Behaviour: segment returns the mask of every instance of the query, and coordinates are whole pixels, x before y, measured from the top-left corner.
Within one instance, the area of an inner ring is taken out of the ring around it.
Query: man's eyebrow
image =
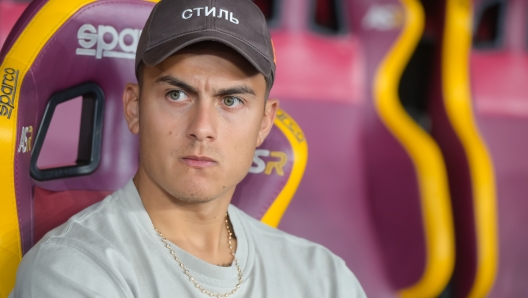
[[[165,83],[178,87],[186,91],[189,91],[196,94],[199,93],[197,89],[182,81],[174,77],[167,75],[165,76],[159,77],[155,82],[156,84]]]
[[[216,92],[215,92],[217,96],[219,95],[223,95],[244,94],[250,94],[255,96],[256,94],[253,89],[245,85],[240,85],[242,86],[237,86],[229,88],[221,89]]]

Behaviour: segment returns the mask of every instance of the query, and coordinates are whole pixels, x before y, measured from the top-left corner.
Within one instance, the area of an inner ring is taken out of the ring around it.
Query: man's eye
[[[168,95],[170,99],[175,101],[179,101],[183,100],[187,98],[187,96],[184,91],[174,90],[168,93]]]
[[[227,96],[223,98],[223,102],[226,106],[230,107],[234,107],[240,105],[238,104],[242,104],[242,100],[239,99],[239,98],[231,96]]]

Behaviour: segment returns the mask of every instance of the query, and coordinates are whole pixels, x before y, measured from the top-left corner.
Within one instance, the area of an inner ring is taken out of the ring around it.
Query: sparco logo
[[[0,117],[4,116],[10,119],[12,112],[14,108],[14,99],[16,94],[19,71],[12,68],[5,68],[3,74],[2,79],[2,83],[0,89]]]
[[[118,33],[116,29],[112,26],[100,25],[97,28],[90,24],[84,24],[79,28],[77,36],[79,44],[82,47],[76,49],[76,54],[81,55],[94,56],[98,59],[105,57],[130,59],[134,60],[137,47],[142,30],[127,28]]]

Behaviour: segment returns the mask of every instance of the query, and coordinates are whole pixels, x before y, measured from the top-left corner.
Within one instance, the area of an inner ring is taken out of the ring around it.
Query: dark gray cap
[[[272,84],[275,76],[275,53],[265,18],[259,8],[252,2],[248,0],[162,0],[153,9],[145,25],[140,38],[136,54],[136,77],[141,60],[148,66],[155,66],[177,51],[189,45],[202,41],[216,41],[231,47],[242,55]]]

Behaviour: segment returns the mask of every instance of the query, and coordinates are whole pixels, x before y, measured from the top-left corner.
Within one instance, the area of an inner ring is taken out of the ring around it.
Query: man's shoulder
[[[250,216],[242,211],[237,209],[242,219],[249,227],[249,232],[254,240],[258,250],[266,249],[267,250],[279,251],[284,255],[288,252],[292,253],[293,257],[309,260],[314,260],[313,256],[317,256],[316,260],[326,261],[331,260],[338,262],[342,262],[342,259],[333,253],[327,248],[320,244],[311,241],[288,233],[279,229],[270,226]]]
[[[112,229],[108,228],[116,226],[111,224],[117,220],[120,216],[119,207],[115,206],[121,198],[118,194],[119,190],[106,197],[101,201],[90,206],[82,210],[71,217],[63,224],[48,232],[34,247],[38,247],[43,244],[58,243],[73,245],[78,241],[86,242],[91,240],[100,241],[98,236],[102,236],[107,233],[111,233]]]
[[[319,244],[269,226],[255,219],[238,209],[241,219],[248,227],[246,231],[255,243],[255,250],[259,256],[259,259],[265,261],[259,265],[269,268],[275,277],[279,276],[285,280],[289,280],[293,283],[298,282],[303,283],[310,279],[314,296],[341,297],[366,297],[357,279],[347,266],[344,260],[325,247]]]
[[[79,281],[89,281],[94,284],[86,284],[86,289],[97,289],[95,281],[105,283],[109,286],[99,289],[113,293],[118,297],[123,297],[123,290],[120,285],[124,283],[115,279],[121,276],[117,273],[116,268],[126,267],[128,258],[119,247],[119,241],[115,223],[119,215],[117,203],[120,198],[119,193],[115,192],[96,204],[90,206],[74,215],[65,223],[49,232],[36,244],[29,250],[22,260],[17,272],[17,289],[14,297],[24,297],[25,289],[20,282],[30,282],[32,286],[27,289],[37,289],[42,290],[49,289],[47,284],[59,280],[63,282],[62,288],[73,290]],[[42,297],[53,297],[47,294]]]
[[[96,243],[104,238],[91,239],[81,239],[66,232],[69,226],[65,224],[49,234],[53,235],[56,231],[61,233],[56,236],[46,236],[25,255],[18,268],[15,288],[10,297],[33,297],[37,292],[39,297],[74,297],[78,296],[107,297],[125,297],[127,291],[123,277],[119,273],[117,264],[129,271],[133,268],[126,267],[127,259],[118,253],[111,253],[107,247],[97,247]]]

